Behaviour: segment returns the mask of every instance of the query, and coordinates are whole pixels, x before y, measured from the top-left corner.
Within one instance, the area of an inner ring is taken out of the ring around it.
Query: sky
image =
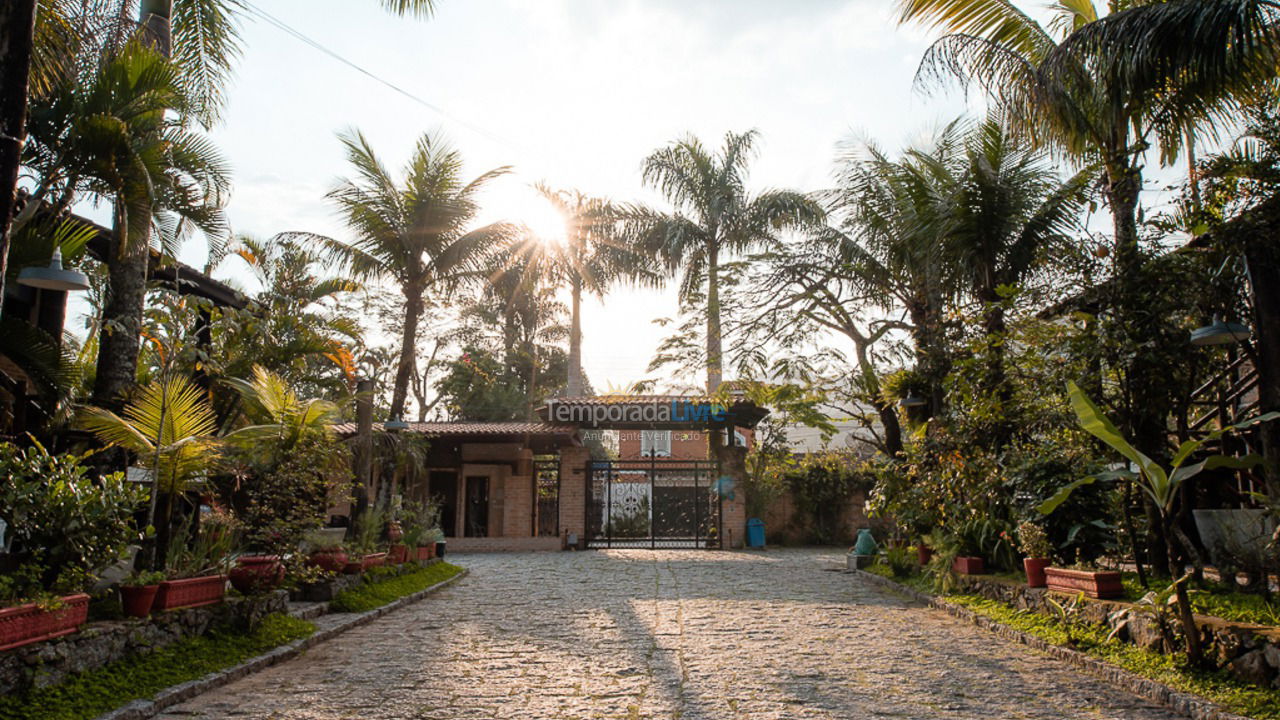
[[[486,193],[483,221],[511,220],[546,226],[547,209],[528,186],[537,181],[624,201],[662,202],[641,184],[640,165],[646,154],[690,132],[715,145],[726,131],[759,130],[759,156],[752,169],[751,186],[815,190],[828,186],[838,143],[866,138],[892,149],[922,138],[963,111],[963,98],[928,96],[913,91],[913,75],[929,39],[921,29],[896,26],[890,0],[443,0],[432,19],[396,18],[372,0],[252,0],[257,6],[323,46],[431,105],[414,101],[260,20],[243,21],[244,52],[230,87],[224,120],[210,134],[233,168],[234,194],[227,209],[235,231],[261,237],[297,230],[347,237],[324,194],[348,172],[336,134],[351,127],[362,130],[389,167],[400,168],[422,132],[443,132],[465,156],[468,177],[505,164],[516,170]],[[650,375],[644,370],[665,331],[652,321],[678,312],[673,290],[641,291],[624,287],[584,305],[584,368],[597,389],[622,386]],[[232,258],[214,275],[248,287],[247,271]],[[198,240],[184,247],[181,260],[203,267],[206,247]]]

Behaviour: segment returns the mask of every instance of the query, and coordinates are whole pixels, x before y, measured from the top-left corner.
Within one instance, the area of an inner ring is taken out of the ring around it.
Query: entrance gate
[[[588,548],[720,548],[721,504],[714,490],[719,465],[713,461],[684,460],[651,458],[640,460],[595,461],[589,466],[586,538]]]

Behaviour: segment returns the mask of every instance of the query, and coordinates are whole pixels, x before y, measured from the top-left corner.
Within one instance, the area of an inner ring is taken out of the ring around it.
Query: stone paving
[[[839,572],[844,557],[835,552],[774,550],[766,552],[616,551],[478,555],[449,558],[472,569],[470,576],[448,589],[315,648],[302,658],[269,669],[170,709],[165,720],[198,718],[495,720],[501,718],[638,719],[981,718],[1118,718],[1144,720],[1179,716],[1072,670],[1067,665]]]

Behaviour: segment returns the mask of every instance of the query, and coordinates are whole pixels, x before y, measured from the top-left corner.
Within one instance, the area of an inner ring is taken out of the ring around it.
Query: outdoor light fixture
[[[1190,340],[1191,344],[1198,346],[1233,344],[1248,339],[1252,333],[1249,327],[1240,323],[1223,321],[1219,316],[1215,315],[1212,324],[1198,328],[1191,333]]]
[[[403,431],[409,429],[409,424],[398,417],[390,419],[384,423],[384,430],[389,431]]]
[[[62,265],[62,256],[60,248],[55,248],[50,264],[46,267],[28,267],[21,270],[18,279],[19,284],[46,290],[67,291],[82,291],[90,288],[87,276],[77,271],[64,269]]]
[[[914,393],[910,393],[899,400],[898,405],[903,408],[921,407],[928,404],[928,401],[924,398]]]

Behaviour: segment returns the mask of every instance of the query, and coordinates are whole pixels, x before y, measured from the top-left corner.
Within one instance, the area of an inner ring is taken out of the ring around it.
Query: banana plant
[[[1115,450],[1129,462],[1129,468],[1100,473],[1073,481],[1038,506],[1038,511],[1046,515],[1054,511],[1078,488],[1102,480],[1120,480],[1134,483],[1154,504],[1167,537],[1176,537],[1187,552],[1194,555],[1196,549],[1174,519],[1174,507],[1182,484],[1204,471],[1219,468],[1248,469],[1263,462],[1263,457],[1255,454],[1240,457],[1213,455],[1191,464],[1187,463],[1203,447],[1227,434],[1280,418],[1280,412],[1272,412],[1211,432],[1202,438],[1183,442],[1174,453],[1167,469],[1133,446],[1116,427],[1074,382],[1068,381],[1067,386],[1070,401],[1081,427]],[[1186,585],[1189,575],[1185,575],[1173,583],[1189,661],[1194,665],[1203,665],[1203,655]],[[1170,566],[1178,567],[1175,546],[1169,543]]]

